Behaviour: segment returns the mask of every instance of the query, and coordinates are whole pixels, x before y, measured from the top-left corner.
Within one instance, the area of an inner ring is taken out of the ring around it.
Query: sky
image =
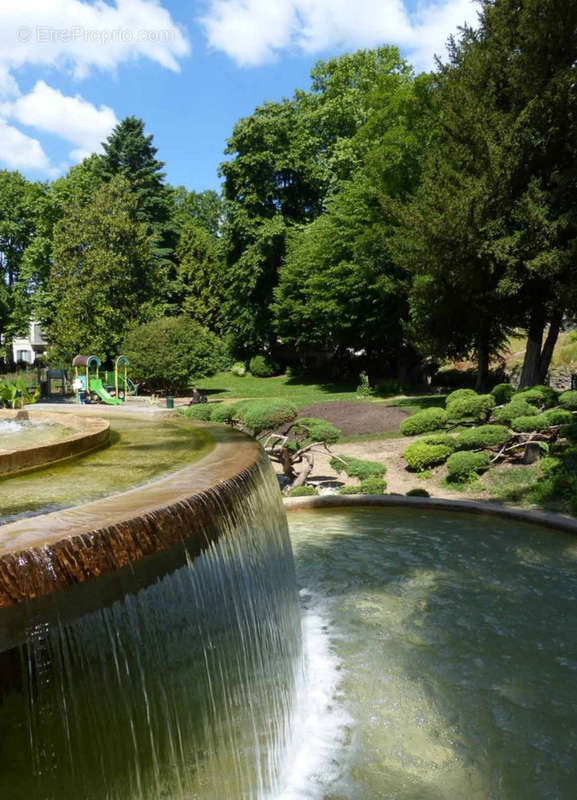
[[[251,113],[258,104],[291,96],[296,88],[308,88],[310,70],[316,61],[365,47],[394,44],[419,72],[433,67],[435,54],[443,56],[447,37],[465,23],[475,24],[477,11],[475,0],[0,0],[0,168],[18,170],[31,179],[55,179],[92,152],[99,152],[101,144],[119,120],[131,114],[143,119],[148,133],[152,133],[169,182],[199,191],[219,188],[218,166],[236,120]]]

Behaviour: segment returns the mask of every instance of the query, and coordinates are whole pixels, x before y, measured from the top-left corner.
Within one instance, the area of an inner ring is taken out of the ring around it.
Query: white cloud
[[[32,127],[40,131],[56,135],[75,146],[69,157],[74,161],[78,161],[99,149],[102,141],[107,137],[118,120],[113,110],[106,106],[96,107],[85,100],[79,95],[72,97],[63,95],[60,91],[49,86],[43,81],[38,81],[30,93],[21,96],[12,103],[0,107],[0,111],[6,116],[24,125]]]
[[[48,174],[54,174],[49,161],[39,141],[28,136],[0,119],[0,153],[4,164],[11,169],[22,170],[29,169]]]
[[[419,70],[432,67],[435,54],[444,54],[447,37],[465,22],[473,24],[477,21],[475,0],[422,0],[412,14],[408,9],[405,0],[285,0],[212,0],[208,12],[202,20],[210,45],[225,52],[239,64],[253,66],[267,62],[283,49],[299,49],[309,53],[318,53],[334,47],[356,48],[390,44],[398,45]]]
[[[29,94],[21,95],[15,76],[21,66],[64,69],[78,79],[86,77],[91,70],[114,70],[122,63],[144,57],[167,69],[179,71],[179,60],[189,54],[190,48],[188,40],[159,0],[0,0],[0,130],[0,163],[12,168],[33,170],[52,175],[54,170],[40,142],[7,123],[16,122],[59,137],[73,145],[69,158],[74,162],[97,150],[117,121],[113,110],[107,106],[95,107],[79,95],[67,96],[39,80]]]
[[[0,6],[0,65],[12,69],[26,64],[31,65],[67,66],[78,77],[84,77],[92,67],[109,70],[130,59],[145,57],[169,69],[177,71],[179,67],[178,59],[188,55],[190,48],[187,39],[158,0],[114,0],[110,3],[98,0],[3,0]]]

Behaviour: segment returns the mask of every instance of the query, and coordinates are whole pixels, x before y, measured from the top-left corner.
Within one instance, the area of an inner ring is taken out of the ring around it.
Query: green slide
[[[92,378],[90,381],[90,391],[95,393],[105,404],[114,405],[119,405],[124,402],[118,398],[112,397],[104,387],[101,379],[96,379]]]

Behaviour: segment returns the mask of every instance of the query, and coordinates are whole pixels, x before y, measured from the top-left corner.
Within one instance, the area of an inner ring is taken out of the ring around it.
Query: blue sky
[[[309,0],[55,0],[9,0],[10,8],[0,7],[0,168],[18,169],[30,178],[54,178],[99,146],[117,120],[131,114],[142,118],[153,135],[170,182],[199,190],[219,187],[218,166],[235,121],[263,102],[291,95],[296,87],[307,87],[310,69],[318,59],[384,43],[396,44],[418,69],[427,69],[451,32],[461,23],[475,20],[474,0]]]

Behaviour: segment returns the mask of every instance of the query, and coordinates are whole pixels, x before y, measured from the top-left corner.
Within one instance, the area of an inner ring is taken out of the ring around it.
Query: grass
[[[359,398],[356,393],[357,381],[351,384],[335,382],[319,382],[285,375],[269,378],[257,378],[250,375],[240,377],[227,373],[219,373],[213,377],[203,379],[198,388],[205,392],[210,400],[226,400],[271,398],[288,400],[300,407],[332,401],[363,402],[383,402],[375,398]]]

